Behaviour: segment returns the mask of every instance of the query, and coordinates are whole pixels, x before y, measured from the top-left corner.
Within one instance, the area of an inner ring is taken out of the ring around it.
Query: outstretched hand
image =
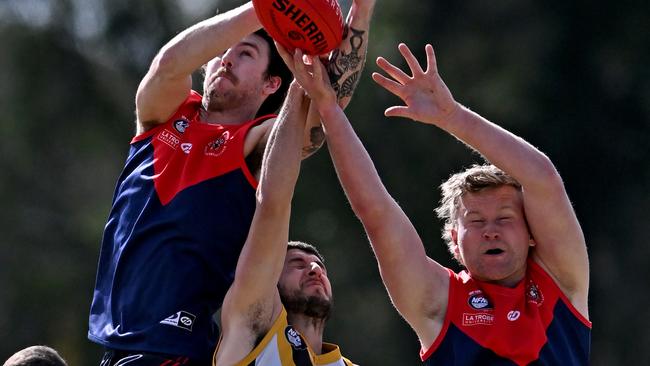
[[[301,50],[296,49],[292,56],[281,44],[275,43],[279,53],[293,74],[296,80],[319,109],[336,104],[337,102],[336,94],[331,86],[325,67],[318,57],[304,55]]]
[[[392,79],[386,77],[376,72],[372,74],[372,79],[385,89],[399,97],[407,105],[401,106],[393,106],[386,109],[385,115],[389,117],[403,117],[431,124],[446,120],[460,107],[439,75],[433,47],[428,43],[425,48],[427,59],[427,67],[424,71],[408,47],[402,43],[397,47],[409,66],[412,76],[407,75],[404,71],[395,66],[382,57],[377,58],[377,65],[389,75]]]

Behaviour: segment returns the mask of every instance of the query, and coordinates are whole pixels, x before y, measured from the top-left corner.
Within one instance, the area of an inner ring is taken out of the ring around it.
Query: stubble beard
[[[219,92],[214,89],[212,89],[207,92],[204,108],[209,112],[222,112],[230,108],[236,107],[244,98],[238,93],[231,91]]]
[[[211,112],[223,112],[229,110],[244,108],[246,104],[254,103],[257,97],[257,94],[261,93],[261,90],[241,90],[229,89],[224,91],[220,91],[215,87],[209,86],[205,94],[203,106],[206,111]]]
[[[303,294],[298,290],[291,291],[287,291],[280,287],[279,290],[281,300],[288,313],[303,314],[314,319],[327,320],[330,316],[333,304],[333,300],[317,295],[307,296]]]

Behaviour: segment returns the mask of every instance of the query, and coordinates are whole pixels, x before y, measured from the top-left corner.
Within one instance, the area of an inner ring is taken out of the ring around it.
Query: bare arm
[[[582,314],[587,316],[587,299],[589,279],[587,251],[583,234],[560,177],[549,158],[523,139],[490,122],[456,102],[439,75],[432,45],[426,45],[427,60],[427,70],[422,70],[416,59],[406,45],[400,44],[399,49],[409,65],[412,75],[408,75],[382,58],[378,59],[377,64],[392,77],[392,80],[375,73],[372,78],[385,88],[402,99],[406,105],[386,109],[386,116],[400,116],[435,125],[456,137],[483,155],[489,161],[518,180],[523,188],[525,214],[536,245],[534,252],[535,259],[551,273],[563,291]]]
[[[260,24],[252,7],[252,3],[248,2],[240,7],[200,22],[183,31],[166,44],[159,52],[154,59],[149,70],[139,85],[136,97],[136,111],[139,134],[167,120],[188,95],[191,88],[191,74],[212,59],[222,53],[242,38],[260,28]]]
[[[346,20],[346,30],[343,40],[337,49],[333,50],[328,59],[326,68],[332,87],[335,91],[339,105],[344,108],[348,105],[357,86],[366,60],[368,44],[370,24],[376,0],[354,0],[352,4]],[[303,157],[308,157],[319,149],[325,141],[325,134],[321,125],[321,119],[316,108],[312,106],[308,115],[304,147],[303,152]]]
[[[295,82],[290,88],[284,105],[273,128],[265,151],[260,182],[257,191],[257,204],[248,237],[239,258],[234,281],[225,298],[222,313],[224,336],[223,344],[224,355],[239,347],[250,346],[257,336],[266,332],[281,309],[277,286],[286,254],[291,202],[300,167],[303,129],[308,103],[301,88]],[[227,364],[237,362],[237,357],[230,362],[223,358],[221,363]],[[243,357],[252,347],[241,351],[239,356]]]
[[[370,23],[376,0],[354,0],[352,4],[346,20],[346,33],[342,42],[339,47],[332,52],[327,63],[327,73],[340,105],[345,108],[350,101],[358,82],[365,63],[368,45]]]
[[[354,211],[363,223],[379,263],[380,272],[393,302],[399,311],[416,331],[424,343],[431,344],[441,329],[447,302],[448,286],[448,272],[436,262],[427,257],[421,240],[414,227],[401,209],[384,187],[367,152],[353,130],[337,101],[336,95],[325,76],[325,69],[318,60],[313,60],[314,65],[312,74],[306,72],[299,51],[293,58],[292,70],[297,79],[306,90],[320,114],[326,129],[329,149],[340,180]],[[289,56],[285,52],[281,52],[286,60]]]

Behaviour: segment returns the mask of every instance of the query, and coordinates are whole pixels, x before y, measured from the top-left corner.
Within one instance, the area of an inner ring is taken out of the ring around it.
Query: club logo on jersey
[[[222,154],[226,148],[226,143],[229,139],[230,135],[229,131],[225,131],[220,137],[213,141],[208,144],[205,149],[205,154],[212,156],[218,156]]]
[[[161,321],[160,320],[160,324],[170,325],[173,326],[190,331],[191,333],[194,322],[195,322],[196,316],[188,312],[184,311],[180,311],[176,313]]]
[[[285,336],[287,340],[295,350],[303,350],[307,348],[307,347],[301,336],[293,327],[289,325],[285,329]]]
[[[471,308],[478,310],[491,310],[492,306],[488,299],[483,294],[481,290],[476,290],[469,293],[468,304]]]
[[[493,314],[487,313],[472,313],[474,314],[467,313],[463,313],[462,321],[462,325],[465,326],[488,325],[493,325],[495,318]]]
[[[166,144],[173,149],[176,149],[180,143],[180,139],[172,132],[166,129],[165,129],[159,133],[157,137],[157,139]]]
[[[189,126],[189,121],[184,117],[182,117],[182,118],[175,121],[174,121],[173,125],[176,130],[180,133],[183,134],[188,126]]]
[[[537,285],[531,281],[528,285],[526,289],[526,296],[527,302],[535,304],[540,307],[543,302],[544,298],[542,293],[539,289]]]
[[[182,150],[185,154],[189,154],[192,148],[192,143],[183,143],[180,145]]]
[[[508,312],[507,317],[508,320],[513,322],[519,319],[520,315],[521,315],[520,311],[514,310]]]

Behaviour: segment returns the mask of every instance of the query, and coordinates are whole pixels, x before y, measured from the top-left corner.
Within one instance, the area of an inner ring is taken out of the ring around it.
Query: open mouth
[[[498,255],[503,253],[504,252],[503,250],[498,248],[493,248],[495,249],[490,249],[485,252],[485,254],[490,255]]]

